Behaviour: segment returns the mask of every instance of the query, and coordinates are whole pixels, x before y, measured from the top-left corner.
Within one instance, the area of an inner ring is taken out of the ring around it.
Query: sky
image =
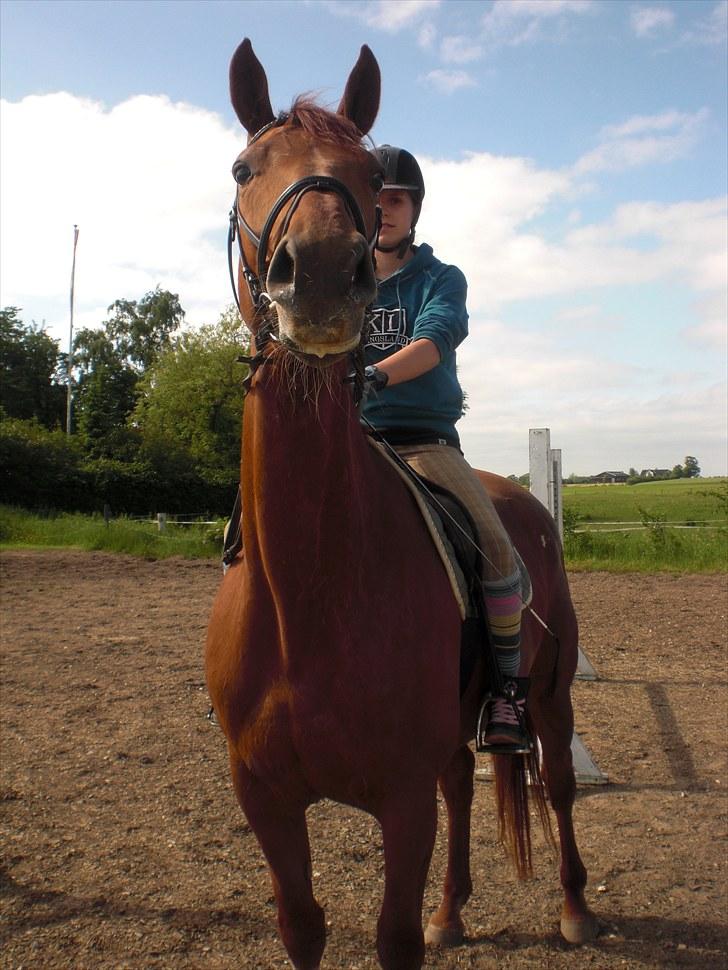
[[[417,236],[468,276],[470,334],[457,353],[469,409],[459,426],[465,455],[473,465],[506,474],[528,471],[528,429],[548,427],[565,475],[672,466],[697,456],[704,475],[728,474],[728,383],[727,56],[725,0],[641,2],[626,0],[215,0],[176,2],[2,0],[0,4],[0,306],[20,306],[24,322],[36,321],[67,350],[73,226],[79,224],[74,326],[100,326],[115,299],[138,299],[157,285],[179,294],[189,328],[213,322],[231,302],[225,252],[227,220],[234,187],[229,168],[246,140],[229,102],[227,70],[235,46],[247,35],[266,70],[274,109],[285,109],[299,92],[314,92],[324,105],[336,107],[362,44],[369,44],[382,69],[382,101],[372,139],[406,147],[419,158],[428,187]]]

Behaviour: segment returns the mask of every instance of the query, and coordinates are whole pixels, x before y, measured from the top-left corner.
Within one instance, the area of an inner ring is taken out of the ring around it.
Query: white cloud
[[[458,426],[464,451],[471,464],[505,474],[528,471],[528,428],[551,427],[552,446],[563,450],[564,473],[592,474],[607,468],[626,470],[630,467],[671,467],[688,453],[698,455],[705,474],[725,474],[726,462],[725,446],[727,405],[725,384],[705,380],[705,375],[669,374],[664,382],[649,360],[642,364],[626,363],[614,357],[570,349],[569,342],[559,339],[560,327],[530,333],[476,314],[471,319],[471,335],[459,351],[459,377],[468,394],[469,410]]]
[[[673,27],[675,20],[674,12],[664,7],[640,7],[632,9],[630,16],[631,26],[636,36],[649,38]]]
[[[573,230],[566,235],[565,241],[568,251],[581,256],[585,263],[591,259],[595,271],[599,265],[605,282],[620,282],[681,279],[698,293],[724,292],[728,263],[728,199],[723,197],[705,201],[664,204],[642,202],[628,203],[619,206],[611,218],[602,223]],[[630,261],[634,264],[630,271]]]
[[[440,6],[440,0],[327,0],[326,5],[329,10],[338,16],[357,19],[368,26],[390,33],[396,33],[419,22],[423,16],[430,14]]]
[[[174,104],[164,97],[136,97],[108,110],[102,104],[60,93],[28,97],[17,103],[2,102],[2,157],[0,168],[3,219],[1,245],[3,302],[24,306],[28,317],[47,317],[49,325],[65,328],[73,223],[80,225],[76,282],[79,325],[102,322],[86,318],[120,297],[136,299],[158,284],[177,292],[191,317],[214,319],[231,298],[226,282],[223,251],[227,213],[235,187],[227,172],[244,143],[242,136],[226,128],[218,116],[184,104]],[[44,306],[61,299],[62,319],[51,317]]]
[[[596,4],[589,0],[496,0],[482,19],[483,36],[492,46],[510,45],[515,46],[544,38],[549,30],[553,31],[563,28],[568,16],[590,13],[596,9]]]
[[[439,161],[423,158],[421,162],[428,191],[421,220],[421,236],[438,240],[438,250],[447,254],[444,258],[460,265],[471,281],[470,301],[472,308],[490,312],[503,302],[550,288],[554,283],[548,278],[553,271],[544,240],[524,228],[528,222],[545,211],[550,202],[571,191],[571,181],[567,175],[551,171],[540,171],[526,159],[497,157],[485,153],[469,155],[460,161]]]
[[[728,289],[717,289],[695,303],[694,310],[696,317],[700,322],[688,328],[683,332],[683,336],[689,341],[704,346],[717,352],[728,368]]]
[[[462,88],[476,86],[476,82],[474,78],[466,72],[461,70],[453,70],[435,69],[420,77],[421,81],[433,87],[438,91],[445,94],[450,94]]]
[[[724,474],[725,389],[716,384],[716,351],[706,357],[706,374],[689,381],[689,391],[668,393],[664,363],[633,353],[624,318],[607,309],[614,288],[648,294],[648,286],[665,293],[675,286],[695,295],[691,307],[694,324],[684,330],[676,319],[644,319],[644,327],[657,327],[660,354],[677,362],[689,347],[720,348],[725,339],[725,312],[728,200],[723,198],[677,203],[632,202],[617,207],[611,216],[599,222],[569,220],[567,207],[561,231],[541,232],[539,219],[566,205],[578,189],[579,178],[572,170],[542,170],[529,160],[473,153],[459,161],[421,159],[428,190],[418,236],[435,241],[438,256],[463,268],[469,283],[470,336],[458,353],[462,381],[469,394],[470,409],[460,426],[466,455],[474,464],[507,473],[527,470],[527,428],[549,426],[565,454],[567,471],[588,473],[640,464],[670,467],[687,453],[697,453],[706,470]],[[629,121],[615,130],[641,130],[643,126]],[[523,306],[524,323],[515,323]],[[528,324],[535,314],[538,327]],[[613,350],[604,356],[604,343]]]
[[[436,30],[434,24],[428,20],[421,27],[418,34],[418,44],[422,49],[427,50],[431,49],[433,47],[436,36]]]
[[[478,400],[486,396],[492,402],[486,413],[475,416],[468,413],[458,426],[465,455],[474,467],[487,468],[501,474],[523,473],[528,470],[528,428],[550,427],[552,447],[562,449],[563,474],[593,474],[606,469],[626,470],[630,467],[671,467],[687,454],[697,455],[704,475],[725,475],[728,464],[725,415],[728,411],[725,384],[700,385],[686,380],[684,374],[674,375],[673,392],[640,394],[638,380],[616,393],[593,367],[593,387],[580,393],[571,393],[569,378],[556,369],[540,374],[540,399],[524,400],[501,382],[494,386],[469,382],[467,373],[461,373],[464,386],[472,389],[471,401],[476,395],[474,388],[486,386],[488,395],[477,393]],[[528,366],[529,360],[509,361],[506,366]]]
[[[728,4],[723,0],[719,0],[708,15],[699,20],[688,30],[682,34],[681,41],[686,44],[698,46],[718,46],[726,44],[728,32]]]
[[[442,60],[446,63],[467,63],[478,59],[482,53],[482,47],[470,37],[460,36],[448,36],[442,39],[440,52]]]
[[[599,304],[593,303],[566,307],[558,311],[555,316],[555,321],[560,327],[581,332],[602,330],[605,325],[603,310]]]
[[[574,166],[574,174],[581,175],[602,171],[620,172],[630,168],[655,162],[664,163],[687,156],[695,145],[709,117],[709,109],[703,108],[692,114],[670,111],[652,116],[636,116],[619,125],[604,127],[600,134],[601,144],[581,157]]]

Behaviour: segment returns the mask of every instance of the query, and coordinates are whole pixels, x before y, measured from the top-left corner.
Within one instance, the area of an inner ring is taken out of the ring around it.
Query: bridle
[[[282,226],[281,238],[285,235],[293,215],[305,194],[310,191],[334,193],[341,197],[357,231],[367,239],[366,226],[359,204],[350,189],[342,182],[334,177],[321,175],[308,175],[294,182],[283,191],[271,208],[259,236],[254,231],[239,210],[237,188],[230,212],[227,244],[230,281],[238,311],[242,313],[235,277],[233,261],[233,246],[237,237],[240,262],[255,313],[271,303],[271,299],[265,289],[267,271],[266,258],[270,236],[274,226],[283,209],[292,200]],[[256,273],[250,267],[243,248],[241,229],[257,250]],[[289,116],[284,112],[257,132],[250,140],[249,146],[271,129],[285,124]],[[377,206],[374,233],[367,241],[371,253],[374,249],[378,238],[381,214]]]

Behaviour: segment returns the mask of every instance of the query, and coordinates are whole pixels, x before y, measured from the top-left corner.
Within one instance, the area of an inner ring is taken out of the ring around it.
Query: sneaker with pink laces
[[[478,751],[490,751],[496,753],[529,753],[532,749],[532,742],[526,729],[525,714],[525,691],[519,682],[519,689],[512,699],[501,694],[488,698],[484,703],[478,722],[478,731],[476,741]],[[519,678],[520,682],[526,678]],[[482,726],[485,719],[485,727]]]

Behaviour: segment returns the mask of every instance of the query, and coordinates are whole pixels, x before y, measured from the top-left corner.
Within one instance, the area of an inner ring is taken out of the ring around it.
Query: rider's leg
[[[479,545],[487,557],[483,563],[483,592],[489,627],[502,687],[515,685],[516,691],[497,692],[488,709],[488,722],[485,732],[485,744],[517,749],[528,748],[529,742],[523,724],[525,682],[517,679],[520,662],[521,582],[510,539],[483,484],[458,449],[445,445],[427,445],[397,446],[396,450],[418,473],[451,492],[466,506],[478,532]]]

